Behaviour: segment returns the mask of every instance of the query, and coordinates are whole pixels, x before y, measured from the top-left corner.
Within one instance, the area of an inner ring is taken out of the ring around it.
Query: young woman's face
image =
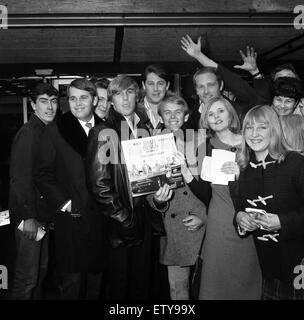
[[[207,114],[207,120],[210,128],[215,132],[219,132],[224,130],[229,129],[230,121],[230,115],[226,107],[223,102],[219,101],[215,101],[217,102],[213,103],[209,110]]]
[[[271,139],[270,128],[268,123],[266,122],[255,122],[254,120],[254,122],[246,124],[245,127],[245,140],[247,144],[255,153],[259,153],[263,152],[268,151]]]
[[[293,113],[296,106],[296,100],[293,98],[286,97],[280,96],[275,96],[273,99],[273,104],[272,104],[274,109],[279,116],[284,116],[289,115]]]

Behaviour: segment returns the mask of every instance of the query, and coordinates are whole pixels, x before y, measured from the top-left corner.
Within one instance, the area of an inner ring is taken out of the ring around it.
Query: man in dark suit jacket
[[[42,136],[39,155],[39,169],[36,179],[39,188],[44,194],[49,205],[55,213],[54,217],[55,231],[55,248],[56,266],[61,276],[62,299],[75,299],[84,298],[83,284],[85,279],[84,274],[88,271],[100,272],[102,268],[102,260],[99,255],[102,251],[98,244],[102,244],[102,230],[100,226],[98,234],[94,232],[101,222],[99,218],[91,215],[84,165],[87,146],[87,138],[89,131],[99,120],[97,116],[93,114],[97,99],[96,88],[93,83],[85,78],[73,80],[67,91],[70,111],[59,117],[57,123],[49,126]],[[98,291],[99,279],[94,282]],[[98,298],[96,293],[92,298]]]
[[[35,88],[31,96],[31,105],[34,111],[29,121],[19,130],[14,139],[12,147],[10,166],[10,183],[9,208],[12,221],[16,229],[16,247],[17,253],[14,273],[11,290],[11,299],[17,300],[42,299],[42,283],[47,271],[48,261],[48,224],[52,219],[52,213],[46,204],[44,196],[38,190],[34,180],[34,172],[37,167],[36,159],[37,157],[41,136],[47,125],[52,122],[56,114],[57,106],[58,91],[51,84],[42,83]],[[45,228],[46,234],[40,241],[35,241],[37,231],[39,226]],[[23,220],[23,227],[22,231],[17,228]]]

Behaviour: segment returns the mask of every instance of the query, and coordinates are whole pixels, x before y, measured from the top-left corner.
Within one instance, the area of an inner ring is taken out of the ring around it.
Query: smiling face
[[[44,95],[39,95],[36,100],[36,102],[31,102],[32,107],[36,115],[40,120],[46,124],[47,124],[54,120],[58,106],[58,103],[57,96],[51,95],[53,96],[49,96],[48,94],[42,94]]]
[[[146,99],[147,99],[149,103],[155,104],[159,104],[161,102],[165,95],[169,87],[169,83],[168,83],[163,79],[153,72],[152,72],[147,75],[146,80],[144,83],[142,83],[144,89],[146,93]]]
[[[279,116],[284,116],[292,114],[294,112],[296,105],[296,100],[293,98],[286,97],[282,96],[275,96],[273,99],[273,101],[272,106]]]
[[[219,84],[215,74],[209,72],[205,72],[207,73],[199,74],[196,78],[196,92],[200,99],[203,103],[206,103],[209,99],[222,96],[221,95],[221,90],[223,86],[223,83]]]
[[[179,130],[187,119],[188,119],[188,114],[185,114],[185,108],[182,106],[176,103],[170,102],[166,102],[168,103],[165,103],[161,110],[161,116],[164,124],[166,128],[173,132]]]
[[[257,158],[264,159],[268,153],[268,151],[271,139],[271,132],[269,124],[266,122],[256,122],[254,121],[245,125],[245,140],[247,144],[255,153]]]
[[[123,90],[117,91],[117,92],[113,94],[112,99],[114,109],[119,113],[124,116],[129,116],[133,114],[136,106],[136,98],[137,100],[136,92],[135,88],[132,86],[128,88]]]
[[[215,132],[220,132],[224,130],[229,129],[231,117],[226,107],[223,102],[219,101],[215,101],[211,106],[208,112],[207,113],[207,121],[210,128],[211,129]]]
[[[69,104],[71,112],[77,119],[84,121],[88,121],[91,119],[93,112],[94,106],[97,102],[97,97],[93,97],[90,92],[76,88],[71,86],[69,89]]]

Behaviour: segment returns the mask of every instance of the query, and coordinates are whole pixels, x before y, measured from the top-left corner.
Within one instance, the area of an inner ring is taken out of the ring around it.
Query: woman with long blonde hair
[[[261,295],[261,276],[259,272],[259,265],[257,255],[252,238],[250,237],[243,239],[239,237],[235,229],[234,220],[235,209],[232,200],[231,195],[233,183],[226,185],[212,184],[201,179],[197,180],[193,178],[185,168],[182,168],[183,175],[190,188],[196,196],[203,200],[208,207],[208,214],[205,241],[203,247],[203,262],[199,300],[239,300],[260,299]],[[220,97],[209,100],[205,106],[201,118],[200,127],[207,130],[208,139],[206,143],[207,147],[206,155],[211,157],[212,149],[218,149],[236,152],[239,150],[242,143],[242,137],[240,134],[240,122],[234,109],[230,103],[225,99]],[[223,173],[239,175],[239,169],[236,162],[227,162],[222,168]],[[207,196],[211,192],[211,199]],[[204,159],[197,159],[201,161]]]
[[[262,272],[263,280],[262,298],[274,300],[291,299],[304,299],[304,290],[297,290],[294,270],[303,263],[304,248],[304,158],[297,152],[292,151],[286,142],[279,119],[275,111],[270,106],[257,106],[250,110],[245,116],[242,133],[244,139],[239,158],[239,163],[241,170],[238,181],[238,186],[235,190],[234,196],[236,207],[236,220],[239,233],[244,237],[253,235]]]

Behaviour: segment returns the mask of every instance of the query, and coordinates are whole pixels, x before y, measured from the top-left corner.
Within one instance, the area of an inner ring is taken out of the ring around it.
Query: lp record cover
[[[128,172],[133,197],[156,192],[158,189],[166,183],[173,189],[184,185],[183,179],[181,173],[181,167],[179,162],[176,157],[177,150],[174,139],[173,133],[170,133],[151,137],[124,141],[122,141],[122,146],[124,157]]]

